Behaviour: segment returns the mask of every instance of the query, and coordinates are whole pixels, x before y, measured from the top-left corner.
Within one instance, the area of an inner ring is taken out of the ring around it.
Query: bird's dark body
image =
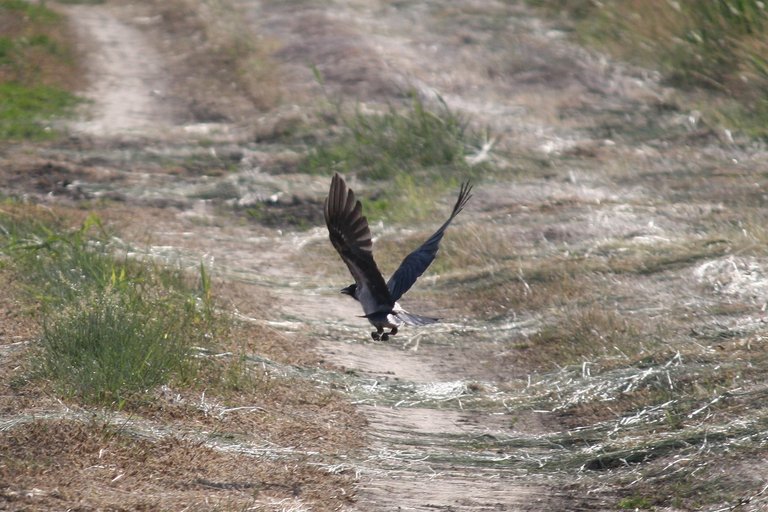
[[[362,215],[362,206],[340,175],[336,174],[332,179],[328,197],[325,202],[324,213],[331,242],[352,274],[355,283],[341,290],[361,303],[366,317],[377,330],[371,334],[375,340],[387,338],[397,333],[398,328],[403,325],[425,325],[436,322],[436,318],[413,315],[402,309],[397,302],[424,272],[435,258],[445,230],[471,197],[471,185],[463,183],[450,217],[428,240],[404,259],[387,283],[386,283],[373,258],[371,233],[366,217]],[[389,327],[390,333],[382,332]]]

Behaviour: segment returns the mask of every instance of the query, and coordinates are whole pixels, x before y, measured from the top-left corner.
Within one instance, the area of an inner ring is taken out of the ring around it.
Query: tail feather
[[[432,324],[437,322],[440,320],[438,318],[422,316],[409,313],[405,311],[399,311],[396,316],[405,323],[404,324],[411,326],[422,326]]]

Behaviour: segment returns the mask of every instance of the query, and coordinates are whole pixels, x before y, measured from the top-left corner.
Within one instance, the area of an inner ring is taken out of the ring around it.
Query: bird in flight
[[[385,281],[373,257],[371,232],[360,202],[338,173],[332,177],[329,193],[324,205],[324,214],[331,242],[352,274],[355,282],[340,291],[344,294],[350,295],[361,303],[365,317],[377,329],[371,333],[373,340],[388,340],[390,335],[395,335],[402,325],[420,326],[435,323],[439,319],[407,313],[397,302],[424,272],[435,258],[445,230],[471,197],[472,187],[468,181],[462,184],[451,215],[437,231],[418,248],[406,256],[389,280]],[[384,328],[389,328],[391,332],[385,333]]]

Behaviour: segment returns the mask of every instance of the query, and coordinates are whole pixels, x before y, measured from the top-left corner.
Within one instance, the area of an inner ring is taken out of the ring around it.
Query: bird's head
[[[340,290],[340,293],[349,295],[350,296],[355,297],[356,288],[356,284],[352,284]]]

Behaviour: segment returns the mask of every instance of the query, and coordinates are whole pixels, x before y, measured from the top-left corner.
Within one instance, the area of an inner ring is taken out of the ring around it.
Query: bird
[[[438,322],[438,318],[416,315],[408,312],[399,305],[398,301],[425,271],[435,258],[446,229],[471,198],[472,184],[468,181],[462,182],[457,199],[450,216],[423,244],[405,257],[398,268],[386,283],[374,259],[372,238],[367,219],[363,214],[361,203],[337,172],[332,178],[328,196],[324,203],[324,215],[331,242],[354,278],[354,283],[340,290],[342,294],[349,295],[361,303],[364,315],[376,329],[371,334],[374,341],[387,341],[402,325],[421,326]],[[384,332],[385,327],[391,331]]]

